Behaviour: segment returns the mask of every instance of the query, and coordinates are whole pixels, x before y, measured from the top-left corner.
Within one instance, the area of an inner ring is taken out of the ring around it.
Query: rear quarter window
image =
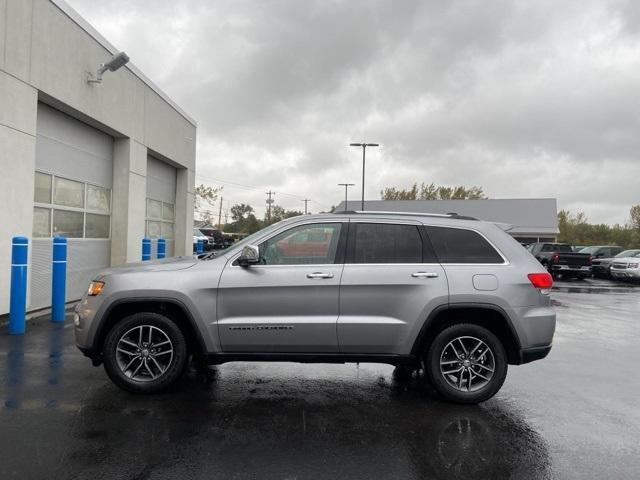
[[[457,228],[427,226],[426,230],[430,239],[436,254],[440,263],[494,264],[503,264],[504,260],[491,244],[482,236],[478,233],[472,230]]]

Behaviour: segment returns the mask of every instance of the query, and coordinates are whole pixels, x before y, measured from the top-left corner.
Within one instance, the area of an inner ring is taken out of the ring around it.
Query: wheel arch
[[[418,358],[422,349],[428,345],[440,331],[452,325],[462,323],[472,323],[486,328],[494,334],[504,346],[510,364],[521,364],[521,345],[517,335],[506,312],[501,307],[491,304],[482,304],[466,303],[464,304],[453,304],[443,305],[433,310],[423,325],[415,341],[411,352],[412,356]]]
[[[93,349],[101,358],[104,342],[107,334],[110,330],[119,320],[135,313],[150,312],[157,313],[165,316],[175,323],[184,335],[190,352],[196,355],[205,355],[207,351],[205,342],[200,331],[197,327],[195,320],[186,305],[179,300],[171,298],[124,298],[116,300],[110,305],[102,316],[102,320],[95,335],[93,343]]]

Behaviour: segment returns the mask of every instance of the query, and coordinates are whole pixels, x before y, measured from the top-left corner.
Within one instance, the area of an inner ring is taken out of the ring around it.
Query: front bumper
[[[612,276],[615,278],[626,279],[640,279],[640,269],[613,270],[613,267],[610,271]]]

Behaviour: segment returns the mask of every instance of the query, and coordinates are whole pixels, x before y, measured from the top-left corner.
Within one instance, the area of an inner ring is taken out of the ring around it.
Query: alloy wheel
[[[493,378],[496,367],[494,354],[485,342],[473,336],[460,336],[450,341],[444,348],[440,357],[440,372],[450,386],[461,392],[475,392],[485,387]]]
[[[168,335],[158,327],[150,325],[139,325],[125,332],[118,341],[116,348],[116,363],[125,377],[138,382],[147,382],[155,380],[163,375],[169,367],[173,359],[173,345]]]

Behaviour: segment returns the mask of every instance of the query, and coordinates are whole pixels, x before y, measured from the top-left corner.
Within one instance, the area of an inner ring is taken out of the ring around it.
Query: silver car
[[[623,280],[640,281],[640,250],[634,250],[624,256],[620,255],[613,259],[610,269],[611,276],[616,279]]]
[[[556,318],[549,296],[553,279],[534,257],[495,224],[457,215],[405,214],[382,212],[354,212],[338,214],[308,215],[284,220],[252,235],[228,249],[196,258],[190,257],[122,266],[98,274],[75,311],[76,345],[97,365],[104,363],[107,374],[119,386],[131,392],[156,392],[169,386],[180,377],[190,356],[213,365],[231,361],[382,362],[417,371],[443,398],[460,403],[477,403],[492,397],[503,385],[509,364],[520,364],[543,358],[550,352]]]

